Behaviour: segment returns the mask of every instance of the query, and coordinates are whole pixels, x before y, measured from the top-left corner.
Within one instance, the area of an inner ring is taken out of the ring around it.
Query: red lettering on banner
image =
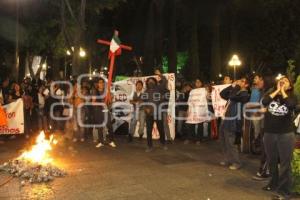
[[[172,116],[168,114],[167,120],[169,125],[170,124],[172,123]]]
[[[15,118],[16,117],[16,113],[14,112],[10,112],[12,113],[7,113],[6,115],[8,119]]]
[[[20,134],[20,129],[18,128],[8,128],[8,126],[0,126],[0,134],[1,132],[0,136],[2,134]]]

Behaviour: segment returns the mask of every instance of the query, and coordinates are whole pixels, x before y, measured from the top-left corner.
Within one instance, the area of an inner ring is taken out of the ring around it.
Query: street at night
[[[260,188],[264,186],[265,182],[256,182],[250,179],[255,172],[257,164],[257,156],[244,156],[243,160],[245,167],[237,173],[228,170],[218,164],[222,156],[221,156],[218,142],[211,142],[204,144],[191,146],[176,142],[170,146],[169,150],[165,151],[157,147],[152,154],[145,154],[144,149],[145,141],[138,141],[134,144],[127,144],[124,138],[118,138],[118,148],[114,149],[107,147],[100,149],[95,149],[91,141],[84,144],[74,144],[70,142],[58,145],[55,149],[55,159],[59,165],[68,171],[68,176],[61,178],[57,178],[53,182],[41,184],[21,186],[20,182],[17,178],[13,179],[7,184],[0,188],[0,199],[41,199],[92,200],[96,199],[107,200],[123,199],[158,200],[222,200],[226,199],[237,200],[260,200],[269,199],[269,194],[264,193]],[[26,144],[21,141],[10,141],[6,144],[1,146],[0,162],[4,162],[17,156]],[[6,180],[9,176],[1,174],[1,180]]]

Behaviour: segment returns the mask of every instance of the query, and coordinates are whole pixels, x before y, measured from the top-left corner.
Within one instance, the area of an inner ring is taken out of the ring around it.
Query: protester
[[[251,113],[250,114],[246,113],[249,117],[250,121],[247,120],[246,122],[250,122],[249,133],[253,128],[253,134],[251,134],[251,152],[256,153],[260,152],[261,156],[259,169],[255,176],[252,177],[253,180],[261,181],[265,180],[270,177],[269,167],[266,156],[263,139],[264,132],[264,128],[263,124],[264,122],[263,118],[264,113],[262,112],[261,105],[261,101],[265,91],[264,80],[262,76],[260,75],[255,75],[253,80],[253,84],[251,90],[250,100],[247,107],[247,111]],[[245,124],[245,129],[247,129],[247,127]]]
[[[11,89],[10,94],[9,92],[8,103],[10,103],[16,101],[18,99],[22,98],[23,92],[22,93],[21,88],[19,84],[15,83],[13,83]]]
[[[185,141],[184,140],[184,144],[189,144],[191,140],[192,141],[194,141],[198,146],[204,139],[204,122],[196,124],[186,124],[187,128],[187,137]],[[194,89],[198,89],[203,88],[203,84],[201,80],[200,79],[196,79],[194,82]]]
[[[0,106],[2,106],[6,104],[7,104],[8,100],[9,92],[9,80],[10,79],[6,78],[1,82],[0,87]],[[3,141],[8,137],[1,135],[0,137],[1,141],[0,139],[0,144],[5,142]]]
[[[83,126],[85,122],[86,111],[84,106],[85,100],[83,97],[84,95],[85,97],[88,93],[87,89],[82,87],[78,84],[76,82],[73,88],[75,88],[74,89],[72,97],[72,103],[73,109],[72,107],[73,113],[73,119],[74,127],[73,142],[77,142],[77,140],[81,140],[79,141],[83,142],[85,141],[85,137],[84,132],[85,131]]]
[[[9,96],[9,90],[10,92],[9,85],[9,78],[5,78],[2,83],[1,92],[2,102],[3,105],[8,104]]]
[[[34,106],[33,104],[33,100],[30,94],[29,90],[25,90],[23,97],[24,109],[24,133],[26,138],[29,138],[32,133],[32,111]]]
[[[96,90],[94,90],[94,93],[92,97],[92,103],[94,103],[93,108],[93,123],[97,126],[98,132],[99,142],[96,146],[96,148],[99,148],[104,146],[104,128],[106,127],[108,130],[108,134],[106,138],[109,145],[115,149],[116,145],[114,141],[112,124],[111,119],[111,115],[104,101],[106,92],[104,79],[100,78],[99,78]]]
[[[212,104],[212,89],[213,89],[211,84],[207,84],[206,86],[205,84],[205,87],[207,95],[206,97],[208,105],[208,109],[210,118],[211,119],[203,124],[206,124],[207,126],[207,139],[211,138],[212,124],[213,123],[215,122],[214,111]]]
[[[192,85],[188,83],[185,83],[181,91],[178,96],[176,102],[180,105],[176,107],[177,109],[177,117],[179,118],[177,121],[176,132],[176,136],[183,137],[185,132],[186,132],[185,118],[187,117],[188,108],[188,104],[187,104],[190,92],[192,89]]]
[[[146,84],[146,89],[142,96],[143,103],[144,109],[146,116],[147,140],[148,147],[145,152],[149,152],[153,151],[152,134],[152,133],[154,122],[156,122],[157,128],[159,132],[160,140],[161,145],[164,150],[168,149],[165,143],[165,139],[164,126],[161,114],[161,112],[159,112],[159,106],[163,101],[162,96],[162,92],[159,87],[156,79],[151,77],[147,79]]]
[[[165,104],[161,107],[162,111],[161,109],[163,119],[164,129],[164,133],[165,131],[167,141],[171,142],[172,140],[169,127],[168,112],[168,106],[170,94],[170,92],[168,88],[168,81],[166,77],[161,73],[160,69],[156,69],[154,72],[155,76],[156,74],[157,84],[158,86],[162,96],[162,103]]]
[[[137,123],[138,121],[139,123],[139,127],[138,131],[139,137],[141,140],[144,134],[145,120],[145,113],[143,109],[143,107],[139,106],[142,102],[141,96],[142,94],[143,86],[143,82],[141,81],[137,81],[136,84],[136,91],[134,92],[132,100],[129,102],[134,105],[132,106],[134,107],[133,116],[130,123],[129,134],[129,142],[131,142],[133,138],[135,131]]]
[[[47,117],[45,115],[45,109],[44,111],[45,105],[45,97],[43,93],[45,89],[46,88],[42,85],[41,85],[38,90],[38,119],[39,129],[42,130],[47,130]]]
[[[249,84],[246,78],[241,79],[236,81],[230,86],[221,91],[220,95],[223,99],[228,100],[226,108],[225,115],[221,123],[220,130],[220,139],[222,143],[222,147],[224,156],[224,160],[220,164],[223,166],[229,166],[229,169],[234,170],[238,170],[241,166],[241,162],[239,156],[238,148],[236,147],[237,141],[236,141],[240,136],[242,132],[242,127],[243,123],[242,116],[243,118],[242,109],[243,104],[247,103],[249,99],[248,88]]]
[[[230,76],[224,76],[223,82],[221,83],[226,84],[232,84],[232,80]]]
[[[289,199],[291,193],[292,179],[291,162],[295,144],[295,137],[293,123],[293,113],[296,107],[297,101],[293,93],[292,85],[289,79],[285,77],[279,78],[279,80],[275,89],[263,98],[262,103],[267,109],[265,115],[265,120],[264,127],[265,125],[264,143],[271,174],[271,179],[268,185],[263,188],[265,190],[270,191],[274,191],[278,194],[273,199]],[[280,160],[280,170],[278,165]]]

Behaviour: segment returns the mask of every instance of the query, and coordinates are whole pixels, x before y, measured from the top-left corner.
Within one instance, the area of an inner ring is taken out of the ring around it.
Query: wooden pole
[[[109,104],[110,102],[111,104],[111,95],[110,88],[111,90],[112,81],[114,66],[115,58],[115,54],[112,54],[111,57],[110,62],[109,73],[107,87],[107,94],[105,98],[105,102]]]

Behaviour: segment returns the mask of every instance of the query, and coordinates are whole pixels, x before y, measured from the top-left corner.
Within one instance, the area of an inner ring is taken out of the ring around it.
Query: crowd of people
[[[176,138],[180,138],[184,144],[194,143],[198,145],[212,138],[212,133],[218,127],[217,134],[221,142],[224,156],[220,164],[232,170],[238,170],[243,166],[240,159],[241,143],[245,131],[251,130],[251,149],[253,153],[261,152],[261,164],[257,173],[252,179],[257,180],[265,180],[270,178],[269,184],[262,189],[269,191],[278,191],[277,199],[287,198],[290,194],[292,180],[291,171],[292,156],[295,145],[295,129],[293,123],[294,116],[297,111],[297,100],[293,93],[293,85],[287,77],[281,77],[271,85],[266,78],[256,74],[251,82],[246,76],[234,81],[226,75],[221,83],[229,85],[219,95],[227,101],[224,116],[220,118],[214,118],[210,121],[196,124],[190,124],[185,121],[189,111],[188,101],[190,92],[194,89],[206,88],[209,114],[214,112],[211,103],[212,83],[204,84],[199,78],[192,82],[176,82],[176,102],[180,104],[176,108]],[[114,117],[110,110],[111,103],[104,98],[107,91],[105,80],[101,78],[82,80],[80,84],[75,79],[71,82],[73,90],[69,85],[52,84],[52,80],[38,81],[25,78],[21,83],[11,82],[7,78],[2,80],[0,98],[2,106],[22,98],[24,103],[24,116],[25,128],[24,135],[28,138],[35,135],[39,130],[54,131],[69,133],[70,139],[74,142],[84,142],[89,134],[98,131],[98,137],[93,137],[97,149],[107,144],[115,149],[116,145],[112,124]],[[130,101],[133,106],[133,114],[129,124],[128,133],[128,141],[132,143],[138,122],[138,135],[140,139],[144,137],[144,128],[146,128],[147,146],[146,152],[153,151],[152,132],[155,121],[159,133],[160,143],[163,150],[168,150],[167,141],[172,141],[168,124],[168,104],[170,95],[167,79],[156,69],[155,76],[147,79],[145,83],[141,81],[135,82],[135,90]],[[165,105],[162,113],[158,109],[161,104]],[[0,140],[8,140],[8,136],[1,136]],[[239,112],[245,108],[247,112]],[[13,139],[15,135],[9,137]]]

